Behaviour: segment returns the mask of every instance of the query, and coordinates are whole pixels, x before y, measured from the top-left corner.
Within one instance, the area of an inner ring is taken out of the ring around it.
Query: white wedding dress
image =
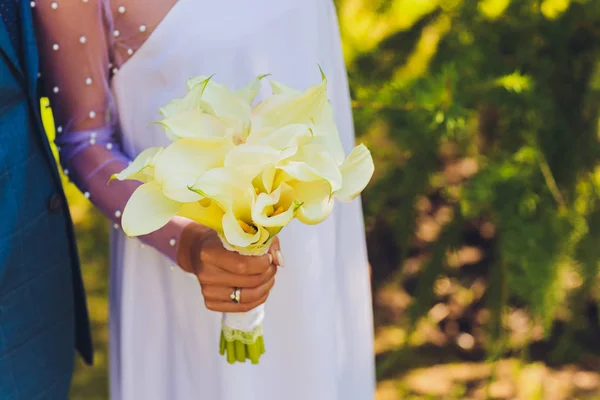
[[[275,286],[267,303],[264,330],[266,350],[258,365],[244,364],[229,365],[218,352],[221,315],[205,309],[197,279],[176,267],[154,247],[126,237],[119,229],[112,230],[110,301],[110,357],[111,397],[115,400],[315,400],[372,400],[374,393],[374,366],[372,308],[363,219],[360,200],[347,204],[337,204],[334,212],[322,225],[306,226],[295,221],[279,235],[286,265],[277,273]],[[119,68],[110,81],[112,102],[118,115],[119,139],[125,154],[132,158],[147,147],[168,144],[160,126],[150,124],[160,118],[156,111],[170,100],[185,95],[185,83],[191,76],[216,74],[214,79],[239,89],[257,75],[267,74],[291,87],[301,89],[320,83],[319,65],[327,76],[330,96],[344,147],[348,153],[355,144],[348,87],[334,6],[331,0],[180,0],[174,4],[135,50],[115,49]],[[152,6],[155,1],[111,1],[113,37],[124,36],[118,29],[118,17]],[[40,9],[41,19],[48,32],[52,30],[44,19],[63,9],[64,0],[53,10]],[[66,39],[54,38],[57,43],[42,42],[41,46],[61,45],[66,52]],[[112,217],[113,211],[98,199],[96,204]],[[68,0],[85,8],[86,0]],[[144,24],[136,23],[140,32],[150,30]],[[258,100],[270,92],[266,83]],[[81,43],[92,44],[88,35]],[[91,192],[92,200],[102,197]],[[81,129],[91,128],[82,123]]]

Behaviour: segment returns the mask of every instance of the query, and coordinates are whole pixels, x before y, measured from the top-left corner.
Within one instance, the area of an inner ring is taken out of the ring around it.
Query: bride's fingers
[[[246,312],[251,310],[264,303],[268,299],[268,294],[257,301],[250,303],[244,303],[236,304],[230,301],[226,302],[206,301],[205,300],[205,304],[208,309],[212,311],[223,312]]]
[[[260,274],[250,275],[238,275],[216,268],[209,271],[204,271],[197,276],[202,285],[248,288],[254,288],[260,286],[274,277],[277,271],[277,266],[271,265],[266,271]]]
[[[234,287],[229,287],[208,285],[204,285],[202,288],[202,293],[205,301],[220,302],[232,302],[230,295],[233,293]],[[240,302],[244,304],[256,302],[270,292],[275,282],[274,277],[272,279],[257,287],[253,288],[245,288],[241,290]]]
[[[270,257],[271,262],[272,262],[276,265],[283,267],[284,265],[284,259],[281,251],[279,239],[275,237],[271,246],[269,250],[268,254]]]

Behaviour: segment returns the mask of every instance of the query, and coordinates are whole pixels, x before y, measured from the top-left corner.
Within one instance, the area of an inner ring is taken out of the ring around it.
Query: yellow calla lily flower
[[[359,146],[355,147],[340,168],[343,182],[341,188],[334,193],[336,199],[340,201],[350,201],[357,197],[362,192],[369,182],[374,172],[374,163],[370,152],[364,144],[360,144]]]
[[[270,193],[259,193],[255,202],[252,208],[252,220],[257,224],[269,228],[279,228],[279,230],[287,225],[295,216],[296,212],[302,203],[294,198],[294,189],[288,185],[283,183]]]
[[[140,153],[129,166],[119,173],[113,175],[110,179],[125,180],[137,180],[146,183],[154,179],[154,165],[156,158],[164,149],[163,147],[153,147],[145,150]]]

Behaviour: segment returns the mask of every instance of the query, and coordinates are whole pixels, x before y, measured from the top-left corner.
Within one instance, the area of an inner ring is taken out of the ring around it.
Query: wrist
[[[177,251],[177,264],[186,272],[195,274],[197,273],[197,269],[201,262],[200,255],[203,240],[210,231],[210,228],[192,221],[184,227],[179,240],[179,245]]]

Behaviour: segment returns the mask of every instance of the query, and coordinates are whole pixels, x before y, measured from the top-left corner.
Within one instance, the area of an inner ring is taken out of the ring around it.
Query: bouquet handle
[[[220,354],[226,357],[228,363],[233,364],[237,362],[243,363],[247,360],[250,360],[252,364],[258,364],[260,358],[265,352],[262,323],[264,318],[264,303],[254,309],[244,313],[223,313],[220,340]]]

